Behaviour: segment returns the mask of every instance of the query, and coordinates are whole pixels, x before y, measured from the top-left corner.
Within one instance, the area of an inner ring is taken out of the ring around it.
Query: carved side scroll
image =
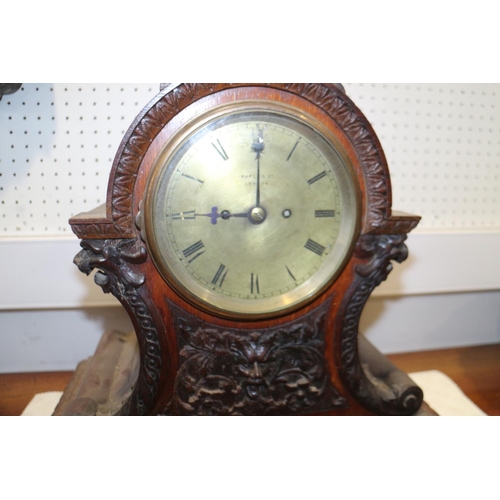
[[[362,259],[366,262],[356,267],[357,283],[346,307],[341,336],[341,347],[342,377],[346,386],[354,397],[362,404],[375,413],[389,415],[409,415],[417,411],[423,400],[422,390],[415,385],[409,388],[405,386],[403,391],[398,391],[398,385],[386,386],[381,386],[371,374],[368,367],[364,370],[360,361],[358,351],[358,326],[362,310],[373,289],[386,279],[392,268],[391,259],[401,263],[407,258],[408,252],[405,244],[406,234],[395,235],[365,235],[360,238],[355,251],[357,257]]]
[[[118,240],[108,239],[106,240],[85,240],[81,242],[82,249],[75,258],[74,262],[82,272],[88,275],[95,269],[100,269],[95,275],[95,282],[102,288],[105,293],[112,293],[125,307],[136,327],[137,335],[140,348],[141,366],[137,384],[131,398],[125,405],[123,411],[132,414],[143,414],[150,406],[157,392],[161,369],[161,349],[158,332],[150,312],[138,290],[143,285],[145,278],[143,274],[135,271],[130,265],[143,263],[146,259],[147,252],[144,246],[137,246],[137,239]]]

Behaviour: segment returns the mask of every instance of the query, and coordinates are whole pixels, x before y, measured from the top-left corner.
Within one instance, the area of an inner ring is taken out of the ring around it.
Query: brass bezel
[[[143,236],[154,264],[160,274],[170,287],[191,304],[214,315],[226,318],[245,320],[279,317],[302,308],[311,302],[332,285],[344,268],[352,253],[353,247],[359,233],[361,216],[361,202],[357,177],[349,157],[333,132],[325,125],[303,109],[280,102],[260,99],[245,99],[222,104],[204,111],[193,118],[183,122],[182,112],[176,117],[179,125],[165,144],[155,160],[148,178],[143,203]],[[327,258],[315,275],[292,291],[276,297],[250,300],[224,296],[206,289],[193,279],[191,290],[175,273],[164,257],[155,235],[154,222],[154,206],[161,179],[169,168],[169,161],[189,138],[208,124],[224,117],[247,112],[265,112],[278,114],[296,120],[321,136],[336,152],[341,158],[345,167],[344,187],[348,185],[352,214],[349,230],[349,240],[342,253],[342,258],[325,270],[325,264],[332,259]],[[262,305],[278,303],[281,305],[263,307]],[[235,308],[235,305],[244,304],[248,307]],[[302,291],[307,288],[306,294]]]

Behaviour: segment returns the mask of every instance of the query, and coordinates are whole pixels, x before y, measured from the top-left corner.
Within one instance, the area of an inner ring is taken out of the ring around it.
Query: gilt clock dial
[[[166,146],[158,158],[150,176],[144,204],[146,239],[156,266],[166,281],[189,301],[216,314],[235,317],[272,316],[297,308],[316,297],[341,271],[356,235],[359,216],[357,190],[349,161],[341,146],[313,118],[278,104],[257,103],[237,103],[211,110],[193,124],[181,130]]]

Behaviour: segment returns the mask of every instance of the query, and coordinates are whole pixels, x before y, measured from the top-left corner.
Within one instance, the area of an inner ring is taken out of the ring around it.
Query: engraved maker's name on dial
[[[242,174],[241,177],[245,182],[244,185],[247,186],[251,186],[256,185],[257,181],[257,177],[256,175],[248,174]],[[261,175],[260,178],[260,185],[263,186],[268,186],[270,185],[269,180],[275,179],[273,174],[268,174],[266,175]]]

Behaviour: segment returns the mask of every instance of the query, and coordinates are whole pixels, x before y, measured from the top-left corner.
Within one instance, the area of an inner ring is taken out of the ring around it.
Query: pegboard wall
[[[25,84],[16,93],[4,96],[0,102],[0,236],[48,236],[72,234],[68,222],[69,217],[77,213],[90,210],[105,202],[108,177],[115,154],[124,134],[138,113],[159,91],[159,84]]]
[[[346,84],[347,93],[365,114],[375,130],[384,149],[390,169],[393,192],[393,208],[422,216],[422,221],[414,232],[433,231],[499,231],[500,225],[500,84]]]
[[[394,209],[421,215],[423,219],[415,232],[438,231],[500,230],[500,84],[345,84],[347,93],[366,115],[373,126],[384,148],[391,172]],[[115,153],[125,132],[137,114],[159,91],[159,83],[149,84],[24,84],[17,93],[4,96],[0,103],[0,236],[57,236],[71,233],[67,220],[74,214],[92,209],[105,202],[108,176]]]

